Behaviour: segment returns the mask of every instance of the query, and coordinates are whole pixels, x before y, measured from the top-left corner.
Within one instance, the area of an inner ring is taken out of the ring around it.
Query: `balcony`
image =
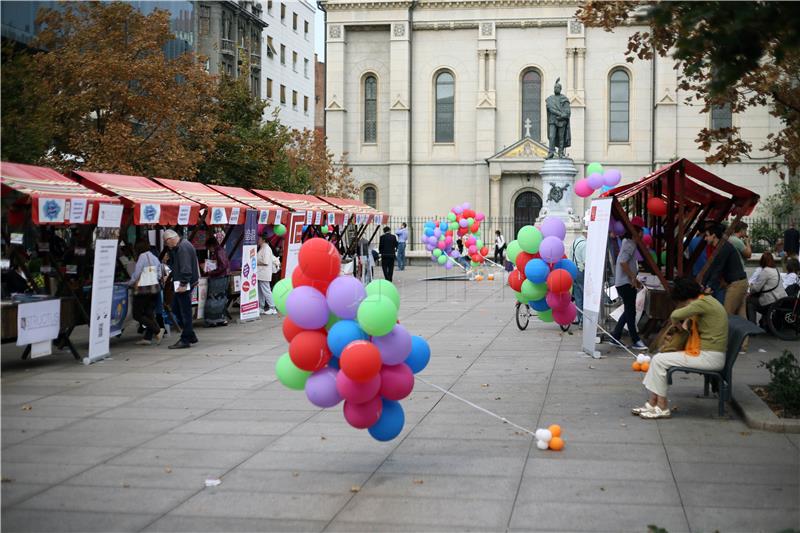
[[[221,53],[226,54],[231,56],[235,56],[236,49],[235,44],[233,40],[226,39],[222,38],[221,41]]]
[[[250,56],[250,65],[260,67],[261,63],[261,58],[260,54],[251,53]]]

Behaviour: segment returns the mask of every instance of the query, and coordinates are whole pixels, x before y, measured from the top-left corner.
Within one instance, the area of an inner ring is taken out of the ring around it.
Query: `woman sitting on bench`
[[[695,279],[687,277],[675,278],[671,296],[677,307],[670,317],[673,324],[682,326],[690,332],[690,340],[685,351],[658,353],[653,357],[643,383],[650,394],[649,399],[644,406],[632,409],[632,413],[646,419],[671,418],[667,397],[667,371],[670,367],[679,366],[707,370],[718,370],[724,367],[728,333],[728,318],[724,307],[713,297],[704,295],[701,287]],[[699,350],[691,349],[692,337],[699,338]]]

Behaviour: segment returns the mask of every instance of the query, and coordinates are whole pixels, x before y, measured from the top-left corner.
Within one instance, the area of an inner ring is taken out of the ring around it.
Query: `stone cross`
[[[530,131],[532,124],[530,118],[526,118],[525,122],[524,123],[525,133],[525,137],[530,137]]]

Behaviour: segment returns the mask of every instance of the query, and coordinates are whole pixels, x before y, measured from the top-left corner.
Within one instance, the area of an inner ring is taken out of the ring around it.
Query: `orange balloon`
[[[548,427],[548,429],[551,433],[553,438],[554,437],[560,437],[561,433],[561,428],[558,424],[553,424]]]
[[[649,364],[648,362],[644,362],[640,364],[640,370],[643,372],[647,372],[649,369]]]
[[[559,437],[554,437],[550,440],[549,444],[549,448],[555,451],[559,451],[563,449],[564,445],[564,441]]]
[[[638,362],[634,361],[632,365],[632,370],[635,371],[641,371],[641,364]]]

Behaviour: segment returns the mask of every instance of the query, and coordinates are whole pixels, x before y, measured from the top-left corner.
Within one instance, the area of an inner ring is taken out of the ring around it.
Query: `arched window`
[[[629,142],[629,119],[630,97],[630,79],[626,70],[618,69],[612,72],[610,76],[609,99],[609,142]]]
[[[363,126],[365,143],[375,143],[377,138],[377,80],[375,76],[370,74],[364,80],[364,122]]]
[[[732,127],[732,113],[730,103],[726,103],[720,106],[713,106],[711,110],[711,128],[713,130]]]
[[[528,69],[523,74],[521,78],[521,100],[522,104],[521,125],[521,137],[524,137],[529,132],[530,137],[536,141],[540,141],[541,131],[541,76],[537,70],[533,69]]]
[[[362,194],[363,202],[373,208],[377,208],[377,191],[375,187],[370,185],[363,188]]]
[[[455,84],[453,74],[448,71],[442,71],[436,76],[435,83],[435,142],[440,143],[450,143],[454,142],[454,100]]]

